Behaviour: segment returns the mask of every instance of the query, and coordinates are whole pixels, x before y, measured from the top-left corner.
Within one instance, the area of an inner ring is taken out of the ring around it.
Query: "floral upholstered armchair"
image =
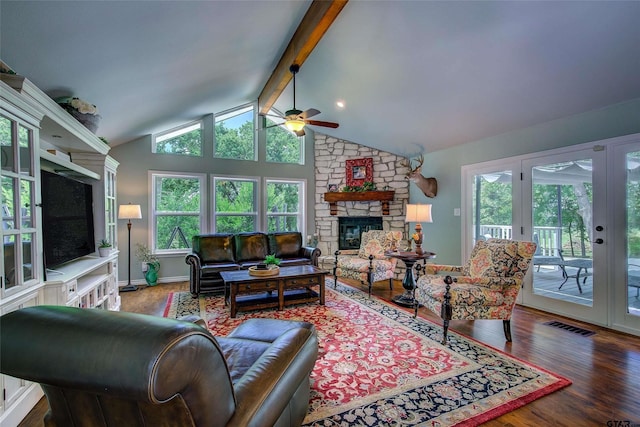
[[[398,259],[386,257],[385,252],[390,250],[402,239],[402,232],[396,231],[370,230],[361,234],[361,242],[359,250],[350,252],[348,251],[335,251],[335,262],[333,273],[336,286],[337,284],[337,278],[340,277],[359,280],[363,283],[368,283],[369,296],[371,293],[373,283],[382,280],[388,279],[391,290],[393,283],[392,281]]]
[[[469,260],[465,266],[457,266],[426,264],[425,275],[419,278],[416,285],[415,296],[417,302],[443,318],[443,345],[447,340],[447,333],[450,320],[498,319],[503,320],[504,331],[506,340],[511,342],[510,320],[517,296],[536,249],[536,244],[532,242],[501,239],[489,239],[485,241],[478,241],[473,249]],[[444,277],[441,273],[454,273]],[[419,306],[415,306],[415,315]]]

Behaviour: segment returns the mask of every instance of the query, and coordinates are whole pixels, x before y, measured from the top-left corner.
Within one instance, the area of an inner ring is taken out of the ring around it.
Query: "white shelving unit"
[[[106,257],[87,256],[59,267],[54,270],[48,270],[44,290],[44,299],[47,304],[72,306],[82,308],[92,308],[114,310],[120,310],[120,298],[117,287],[117,262],[118,252],[116,251]]]
[[[42,219],[38,207],[41,201],[39,176],[42,169],[60,173],[64,172],[92,185],[93,189],[95,236],[96,242],[106,237],[117,249],[116,232],[116,170],[119,163],[108,156],[109,147],[27,79],[19,75],[0,74],[0,123],[4,130],[13,128],[8,146],[4,140],[1,148],[3,189],[11,187],[13,198],[2,211],[3,226],[0,230],[0,256],[4,263],[0,273],[0,315],[27,307],[45,304],[112,310],[120,310],[120,297],[118,291],[117,263],[118,251],[113,251],[109,257],[88,256],[72,261],[51,271],[45,271],[43,266],[42,233]],[[0,401],[0,426],[5,427],[16,427],[43,395],[40,385],[0,374],[0,387],[3,391],[3,397]],[[46,150],[63,153],[58,155]]]
[[[50,165],[51,171],[55,172],[59,169],[62,169],[73,172],[82,176],[91,178],[99,181],[101,178],[99,174],[91,171],[77,164],[50,153],[42,148],[40,151],[41,166],[43,169]]]

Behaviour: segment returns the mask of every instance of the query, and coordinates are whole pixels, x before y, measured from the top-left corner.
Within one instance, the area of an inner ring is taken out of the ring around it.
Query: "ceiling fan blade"
[[[318,126],[333,128],[338,128],[340,124],[333,122],[322,121],[310,120],[305,120],[305,123],[309,125],[313,125]]]
[[[318,114],[320,114],[320,111],[316,109],[310,108],[312,109],[307,109],[307,110],[299,114],[299,117],[304,120],[305,120]]]

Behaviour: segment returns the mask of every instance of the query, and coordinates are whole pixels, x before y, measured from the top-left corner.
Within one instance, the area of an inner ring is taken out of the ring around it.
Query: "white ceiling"
[[[402,155],[414,155],[476,140],[640,97],[640,1],[511,2],[507,1],[350,1],[304,64],[296,78],[296,107],[302,110],[313,107],[323,112],[313,119],[340,122],[339,129],[315,128],[323,133]],[[97,105],[103,117],[98,133],[115,145],[257,99],[311,1],[0,1],[0,58],[51,96],[76,95]],[[292,107],[291,84],[275,105],[283,111]],[[338,98],[347,104],[341,112],[334,105]]]

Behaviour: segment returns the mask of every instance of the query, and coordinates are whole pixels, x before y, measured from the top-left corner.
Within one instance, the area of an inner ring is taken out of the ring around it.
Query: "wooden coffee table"
[[[238,310],[250,310],[272,308],[283,310],[284,306],[318,301],[323,306],[325,302],[325,276],[328,272],[311,265],[303,265],[299,266],[281,267],[278,275],[265,277],[250,275],[247,270],[222,271],[220,273],[225,285],[225,301],[230,305],[230,317],[235,318]],[[317,287],[318,291],[313,290]]]

